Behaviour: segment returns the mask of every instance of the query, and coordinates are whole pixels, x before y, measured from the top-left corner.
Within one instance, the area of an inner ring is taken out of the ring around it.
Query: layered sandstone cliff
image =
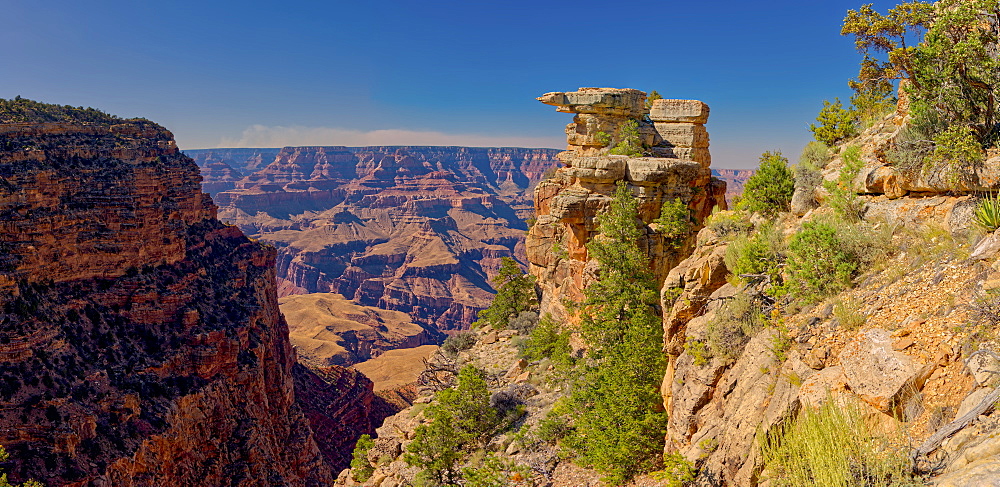
[[[555,164],[554,150],[542,149],[438,147],[288,147],[277,153],[272,161],[234,183],[235,188],[215,194],[222,219],[237,225],[253,236],[279,248],[277,269],[283,295],[313,292],[338,293],[362,305],[406,312],[435,338],[439,331],[466,328],[490,302],[493,290],[489,282],[504,256],[523,260],[524,220],[531,215],[531,199],[524,192]],[[206,167],[229,160],[236,169],[238,157],[226,157],[221,149],[205,153]],[[250,154],[250,158],[260,157],[261,151]],[[214,169],[212,174],[227,174]]]
[[[275,252],[215,219],[215,206],[201,191],[197,165],[177,150],[170,132],[146,120],[122,120],[108,116],[80,119],[71,110],[53,122],[0,123],[0,398],[0,441],[16,460],[10,469],[14,480],[32,476],[50,485],[297,485],[328,485],[332,466],[342,467],[344,438],[314,438],[309,420],[331,422],[366,414],[360,405],[371,395],[371,383],[359,378],[350,398],[335,409],[305,415],[296,400],[322,409],[323,400],[296,392],[295,381],[324,381],[297,367],[285,322],[279,311],[275,287]]]
[[[646,118],[645,93],[633,89],[581,88],[578,92],[548,93],[538,99],[544,103],[557,106],[557,110],[576,114],[566,129],[570,149],[557,155],[564,166],[535,188],[536,223],[529,229],[526,246],[530,269],[542,291],[542,311],[564,319],[567,315],[563,301],[581,301],[583,288],[595,277],[595,264],[589,260],[586,244],[597,232],[596,216],[607,207],[617,181],[624,181],[639,201],[640,219],[647,224],[658,218],[663,202],[679,199],[689,206],[697,227],[716,205],[725,208],[725,183],[712,178],[706,124],[709,110],[703,102],[689,100],[655,100]],[[688,237],[678,246],[647,225],[639,246],[648,254],[656,277],[662,283],[668,271],[689,254],[693,241]],[[654,157],[633,157],[607,154],[609,142],[605,134],[614,134],[628,120],[638,120],[642,143]]]

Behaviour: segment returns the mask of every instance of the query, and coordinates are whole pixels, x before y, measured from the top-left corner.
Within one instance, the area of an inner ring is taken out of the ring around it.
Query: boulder
[[[845,346],[840,355],[840,361],[849,388],[864,400],[881,411],[888,413],[907,396],[917,392],[928,375],[927,371],[916,365],[910,357],[893,349],[891,334],[886,330],[875,328],[861,332]]]
[[[703,124],[707,122],[709,114],[709,106],[703,102],[696,100],[664,99],[653,100],[649,115],[649,118],[655,122],[679,122]]]

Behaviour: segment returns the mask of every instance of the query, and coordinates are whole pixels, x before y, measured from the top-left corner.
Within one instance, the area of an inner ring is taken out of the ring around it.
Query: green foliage
[[[637,202],[624,182],[620,182],[610,206],[599,218],[599,235],[588,243],[588,251],[599,263],[598,279],[587,287],[581,310],[581,332],[591,347],[591,365],[586,365],[570,399],[574,428],[564,443],[577,453],[581,462],[594,467],[606,475],[609,482],[622,483],[636,474],[654,469],[661,459],[666,420],[658,390],[665,366],[662,351],[662,327],[656,308],[658,298],[657,287],[646,257],[636,244],[640,234]]]
[[[547,312],[531,332],[528,338],[521,344],[521,356],[530,361],[545,359],[550,359],[559,367],[567,368],[573,365],[569,340],[570,335],[568,331],[562,331],[559,326]]]
[[[839,99],[835,98],[834,104],[824,99],[824,105],[816,119],[819,125],[810,124],[809,128],[818,142],[831,146],[835,145],[842,141],[849,139],[857,135],[857,128],[855,124],[855,116],[851,110],[845,109]]]
[[[753,225],[744,213],[735,211],[715,211],[705,220],[705,225],[709,228],[721,238],[732,237],[752,231]]]
[[[502,257],[499,271],[492,281],[497,287],[497,291],[489,307],[479,312],[477,321],[472,326],[480,326],[489,325],[496,329],[504,329],[508,328],[510,321],[518,316],[522,312],[532,309],[536,304],[536,298],[534,286],[534,277],[524,274],[515,260],[509,257]]]
[[[726,249],[724,258],[728,269],[737,279],[744,280],[739,276],[748,275],[766,275],[773,284],[779,284],[781,279],[781,267],[784,261],[784,243],[782,234],[775,224],[762,226],[758,231],[749,234],[737,236]]]
[[[991,137],[996,131],[997,116],[996,98],[1000,82],[1000,59],[995,55],[998,39],[997,22],[1000,18],[1000,4],[995,0],[942,0],[935,3],[934,17],[921,44],[915,48],[910,91],[914,98],[927,103],[947,127],[971,130],[977,142],[984,145],[991,142]]]
[[[29,480],[21,484],[12,484],[8,481],[6,473],[0,473],[0,487],[43,487],[43,484],[34,480]],[[11,457],[3,446],[0,446],[0,462],[5,462]]]
[[[848,83],[855,93],[851,100],[861,119],[870,119],[893,102],[894,80],[913,77],[917,45],[921,34],[932,20],[934,7],[930,4],[920,1],[903,3],[891,9],[884,15],[876,12],[869,3],[856,10],[849,10],[844,20],[841,35],[854,35],[856,47],[863,56],[857,78]]]
[[[908,445],[902,434],[884,435],[873,430],[858,405],[828,398],[819,408],[805,407],[795,421],[789,421],[777,431],[766,436],[761,445],[766,464],[765,475],[775,487],[796,487],[805,485],[823,487],[842,487],[875,485],[889,487],[921,485],[913,479],[908,454]]]
[[[680,453],[671,453],[665,455],[663,460],[664,468],[651,474],[654,479],[664,483],[668,487],[681,487],[687,483],[693,481],[696,475],[696,471],[692,464],[688,461]]]
[[[974,182],[975,167],[982,164],[985,154],[980,144],[974,135],[972,128],[965,126],[952,126],[934,135],[934,150],[930,155],[927,162],[935,167],[943,168],[947,171],[946,178],[951,184],[957,184],[961,182]]]
[[[877,229],[866,223],[854,223],[836,219],[818,219],[804,223],[800,231],[794,235],[788,245],[786,265],[787,287],[789,294],[805,303],[812,303],[850,287],[854,277],[885,255],[890,237],[885,229]]]
[[[996,196],[988,195],[980,200],[976,208],[973,219],[976,224],[988,232],[993,232],[1000,227],[1000,203]]]
[[[472,348],[476,342],[476,336],[475,332],[469,331],[461,331],[445,339],[441,346],[442,351],[451,356],[457,355],[460,352]]]
[[[807,189],[811,190],[822,183],[822,178],[821,171],[829,161],[831,155],[828,146],[821,142],[810,141],[803,149],[798,162],[793,168],[793,175],[796,189]]]
[[[0,123],[36,123],[59,122],[77,122],[103,124],[111,124],[120,123],[124,120],[116,116],[108,114],[93,108],[75,107],[67,105],[57,105],[38,102],[22,98],[18,96],[13,99],[0,99]]]
[[[490,404],[490,398],[484,372],[470,365],[463,368],[459,373],[457,386],[437,393],[437,403],[427,407],[424,414],[432,421],[417,428],[413,442],[408,447],[404,459],[408,464],[422,468],[430,479],[439,484],[456,482],[460,475],[458,468],[459,462],[471,448],[483,446],[486,439],[500,427],[503,418]]]
[[[866,316],[858,310],[857,303],[852,300],[837,299],[833,304],[833,313],[842,328],[849,330],[856,330],[866,323]]]
[[[525,466],[519,465],[512,461],[506,461],[491,453],[485,457],[481,466],[477,467],[467,467],[462,469],[462,473],[465,487],[514,487],[524,485],[532,485],[527,480],[529,469]]]
[[[678,197],[673,200],[665,199],[661,207],[660,216],[654,221],[657,225],[657,231],[664,235],[664,237],[670,241],[672,246],[676,248],[680,246],[683,240],[692,231],[693,225],[690,208]]]
[[[609,153],[615,155],[622,155],[635,157],[639,157],[643,155],[644,151],[639,130],[638,120],[629,120],[619,125],[616,136],[617,143],[610,149]]]
[[[891,9],[884,15],[874,11],[871,4],[849,11],[841,33],[855,36],[857,46],[864,56],[858,78],[849,82],[856,94],[851,100],[861,113],[882,110],[891,100],[894,80],[905,80],[904,87],[912,104],[923,105],[932,112],[942,129],[949,128],[968,129],[983,147],[995,144],[997,136],[997,91],[1000,86],[1000,59],[996,55],[1000,6],[996,0],[944,0],[933,3],[923,2],[907,2]]]
[[[827,204],[842,218],[849,221],[855,221],[860,220],[864,207],[864,202],[858,197],[853,188],[853,182],[860,172],[864,164],[860,156],[860,149],[856,146],[849,146],[842,153],[841,160],[843,165],[836,180],[824,182],[824,187],[830,195]]]
[[[711,358],[710,352],[705,342],[706,341],[688,338],[685,343],[685,351],[692,357],[694,365],[701,367],[708,364]]]
[[[794,192],[794,182],[791,171],[788,167],[788,160],[779,152],[765,152],[760,159],[760,164],[758,168],[745,184],[742,198],[738,204],[738,208],[749,212],[756,212],[766,216],[772,216],[789,210],[791,199]]]
[[[746,344],[754,334],[765,327],[767,323],[760,298],[746,293],[739,293],[727,301],[717,310],[715,316],[706,324],[706,336],[708,348],[712,357],[716,357],[728,362],[734,361],[740,354]]]
[[[352,459],[350,465],[352,478],[358,482],[364,482],[368,480],[374,472],[374,468],[367,459],[367,452],[374,446],[374,442],[368,434],[363,434],[358,440],[352,454]]]
[[[646,99],[645,104],[645,108],[647,112],[651,109],[654,101],[663,98],[656,90],[652,90],[649,94]]]

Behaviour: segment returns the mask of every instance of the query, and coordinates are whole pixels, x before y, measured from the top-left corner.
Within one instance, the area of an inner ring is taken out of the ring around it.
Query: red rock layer
[[[512,256],[524,262],[524,218],[530,216],[533,206],[525,191],[549,169],[559,164],[553,156],[558,151],[543,149],[435,147],[291,147],[280,150],[273,162],[236,183],[236,189],[216,194],[221,217],[278,248],[278,275],[285,292],[336,292],[364,305],[405,312],[429,331],[465,329],[490,302],[493,290],[489,283],[503,257]],[[212,157],[221,158],[217,149]]]
[[[12,479],[34,477],[50,485],[148,486],[152,485],[317,486],[331,483],[331,471],[320,452],[342,440],[315,439],[293,389],[294,352],[275,295],[275,251],[247,239],[238,229],[218,222],[210,199],[201,193],[196,164],[178,152],[169,132],[147,121],[125,121],[118,125],[24,124],[0,125],[0,278],[5,286],[0,301],[0,442],[13,454]],[[349,401],[342,401],[345,416],[355,415]],[[299,394],[299,401],[316,402]]]

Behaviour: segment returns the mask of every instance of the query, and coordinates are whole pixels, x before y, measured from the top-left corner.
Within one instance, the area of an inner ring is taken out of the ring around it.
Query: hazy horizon
[[[847,80],[856,74],[859,58],[851,39],[838,35],[845,11],[862,6],[858,1],[806,2],[783,0],[766,6],[730,1],[705,3],[639,2],[618,9],[594,0],[531,2],[515,0],[498,5],[462,2],[415,3],[406,1],[301,3],[176,1],[166,4],[108,0],[97,3],[16,1],[7,9],[14,22],[0,34],[7,47],[7,72],[0,80],[0,99],[21,96],[50,103],[91,106],[125,117],[143,116],[170,128],[182,148],[318,145],[436,145],[564,148],[563,128],[572,118],[534,100],[550,91],[572,91],[584,86],[655,89],[666,98],[699,99],[709,104],[713,168],[752,168],[763,151],[782,150],[792,161],[811,136],[807,129],[825,99],[850,97]],[[886,10],[892,2],[876,2],[875,9]]]

